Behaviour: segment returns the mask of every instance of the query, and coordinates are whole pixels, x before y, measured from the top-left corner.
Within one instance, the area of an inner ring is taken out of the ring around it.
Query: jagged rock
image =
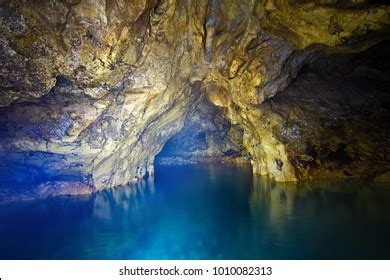
[[[221,0],[180,1],[162,0],[141,0],[109,1],[95,0],[59,1],[12,1],[0,1],[0,152],[4,158],[10,152],[18,152],[24,165],[37,164],[30,159],[30,152],[46,154],[45,159],[61,157],[55,172],[76,175],[85,179],[98,190],[132,182],[153,171],[154,156],[160,152],[166,141],[183,128],[186,117],[193,112],[193,106],[205,93],[212,103],[222,108],[232,125],[243,128],[243,145],[251,155],[254,172],[269,175],[280,181],[301,179],[293,159],[291,146],[284,143],[279,133],[266,129],[277,125],[269,125],[264,103],[281,91],[297,76],[303,64],[316,58],[319,50],[330,53],[345,52],[360,52],[389,37],[390,6],[348,1],[291,1],[277,0],[257,1]],[[312,155],[299,152],[296,156],[301,165],[315,160]],[[355,76],[367,71],[355,68]]]

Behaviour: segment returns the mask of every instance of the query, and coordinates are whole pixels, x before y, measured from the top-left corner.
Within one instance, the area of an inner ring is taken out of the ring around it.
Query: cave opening
[[[208,100],[207,93],[203,93],[191,111],[186,115],[183,128],[167,140],[160,152],[155,157],[155,166],[168,165],[195,164],[205,162],[238,162],[255,164],[260,161],[264,169],[254,170],[255,173],[262,173],[269,168],[274,174],[267,171],[266,175],[283,174],[286,165],[291,165],[294,174],[292,178],[306,179],[315,178],[363,178],[371,180],[387,176],[388,168],[385,163],[388,145],[386,136],[388,132],[390,78],[389,65],[389,41],[383,41],[361,52],[351,53],[336,53],[320,51],[305,61],[296,76],[287,87],[262,104],[257,108],[263,113],[262,126],[270,125],[265,129],[260,131],[265,138],[271,133],[276,140],[273,145],[281,144],[285,146],[285,159],[279,158],[280,150],[275,157],[272,150],[264,149],[263,137],[250,134],[244,137],[244,129],[238,125],[232,125],[227,115],[228,108],[217,107]],[[271,157],[268,162],[267,155],[270,150]]]
[[[155,164],[157,167],[163,165],[197,164],[200,163],[221,163],[246,162],[248,161],[243,144],[243,130],[238,124],[232,124],[226,115],[227,108],[219,107],[211,103],[205,94],[202,94],[186,115],[183,128],[167,140],[160,152],[155,156]]]

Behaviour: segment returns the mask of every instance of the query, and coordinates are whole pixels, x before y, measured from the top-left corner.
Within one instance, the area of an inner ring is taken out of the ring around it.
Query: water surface
[[[252,175],[249,166],[217,165],[200,165],[196,166],[158,167],[154,180],[149,179],[136,185],[104,191],[91,196],[75,197],[60,197],[43,200],[0,205],[0,259],[378,259],[390,259],[390,187],[385,185],[338,181],[318,182],[303,185],[285,184],[276,184],[264,178]]]

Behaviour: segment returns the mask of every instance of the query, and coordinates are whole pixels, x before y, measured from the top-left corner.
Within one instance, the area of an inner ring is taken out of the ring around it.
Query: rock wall
[[[371,180],[390,169],[390,142],[388,136],[390,132],[389,120],[390,116],[390,87],[389,42],[385,42],[358,54],[323,55],[310,63],[306,64],[295,80],[285,89],[259,106],[258,116],[268,121],[261,124],[258,130],[261,135],[269,135],[285,150],[286,160],[279,157],[274,157],[274,166],[282,172],[286,163],[292,166],[296,178],[302,180],[317,178],[363,178]]]
[[[390,20],[388,5],[351,1],[304,1],[266,0],[120,0],[56,0],[44,1],[12,0],[0,2],[0,138],[0,152],[3,159],[2,170],[6,175],[11,164],[26,166],[29,171],[38,166],[45,168],[52,179],[63,174],[83,178],[82,183],[96,190],[129,183],[153,171],[154,158],[167,140],[181,129],[194,103],[205,93],[210,102],[224,109],[232,124],[241,126],[244,131],[243,144],[251,155],[254,172],[270,175],[280,181],[300,179],[290,156],[289,147],[275,134],[262,127],[269,122],[261,107],[263,103],[285,88],[297,74],[304,63],[314,58],[318,50],[329,52],[360,52],[388,37]]]

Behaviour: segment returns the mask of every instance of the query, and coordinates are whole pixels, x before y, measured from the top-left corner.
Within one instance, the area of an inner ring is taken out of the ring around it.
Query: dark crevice
[[[162,150],[156,157],[156,163],[169,165],[174,164],[207,162],[219,162],[232,160],[243,156],[242,136],[242,129],[237,126],[232,125],[228,119],[224,116],[225,113],[223,109],[219,108],[212,104],[203,97],[187,116],[183,129],[168,140],[165,144]]]

